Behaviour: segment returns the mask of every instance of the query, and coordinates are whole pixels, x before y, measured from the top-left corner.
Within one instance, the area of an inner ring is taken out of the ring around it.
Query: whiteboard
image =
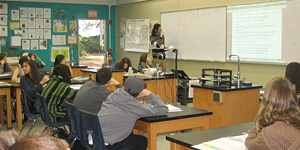
[[[189,10],[169,12],[165,12],[161,13],[161,21],[162,29],[165,33],[165,46],[174,46],[178,51],[178,59],[193,60],[223,61],[225,61],[226,55],[226,7],[216,7],[214,8],[210,8]],[[175,54],[168,50],[167,54],[167,58],[175,58]]]
[[[149,50],[149,35],[150,19],[126,19],[126,25],[125,44],[125,51],[146,52],[150,51]]]

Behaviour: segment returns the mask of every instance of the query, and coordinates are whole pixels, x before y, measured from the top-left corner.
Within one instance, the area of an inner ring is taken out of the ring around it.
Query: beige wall
[[[119,45],[120,45],[119,37],[123,35],[120,31],[120,23],[119,21],[122,16],[128,19],[147,18],[160,21],[160,12],[179,10],[192,9],[201,8],[243,4],[251,3],[268,2],[273,0],[152,0],[150,1],[123,5],[119,5],[116,7],[117,13],[117,59],[120,59],[125,56],[130,58],[135,68],[138,64],[139,57],[142,53],[134,52],[124,52],[124,49],[121,49]],[[241,77],[246,78],[246,80],[252,82],[253,84],[266,86],[265,85],[271,78],[279,76],[283,77],[285,72],[285,65],[274,65],[256,64],[242,63],[240,67],[241,67]],[[213,68],[228,69],[233,70],[233,74],[236,74],[237,70],[237,64],[235,63],[206,62],[203,61],[192,61],[178,60],[178,69],[184,70],[189,76],[201,77],[201,69],[206,68]],[[168,71],[175,66],[174,64],[174,60],[167,60],[167,65]]]

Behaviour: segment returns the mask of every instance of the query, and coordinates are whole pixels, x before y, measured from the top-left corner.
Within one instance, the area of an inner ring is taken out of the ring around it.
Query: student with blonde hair
[[[296,93],[295,88],[287,79],[276,77],[269,81],[266,87],[261,104],[255,119],[255,125],[254,127],[246,139],[245,144],[248,149],[262,149],[266,150],[271,149],[288,149],[292,150],[296,149],[300,149],[300,112],[299,108],[297,104],[297,97]]]
[[[19,137],[17,133],[13,130],[8,130],[10,131],[3,131],[0,135],[0,150],[70,150],[69,144],[64,140],[51,136],[51,132],[38,133],[22,138]]]

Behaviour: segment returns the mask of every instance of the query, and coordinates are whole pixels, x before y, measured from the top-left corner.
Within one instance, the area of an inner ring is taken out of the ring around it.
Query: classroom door
[[[102,65],[104,61],[106,43],[105,24],[105,20],[97,19],[79,19],[78,22],[79,31],[78,29],[79,39],[79,64],[88,66],[90,68],[100,68]]]

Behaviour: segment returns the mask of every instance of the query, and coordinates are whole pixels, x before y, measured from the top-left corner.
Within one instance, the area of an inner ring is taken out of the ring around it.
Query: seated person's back
[[[122,86],[119,82],[112,78],[112,73],[111,69],[107,68],[100,68],[96,74],[96,81],[90,80],[92,81],[89,81],[83,85],[82,85],[77,94],[74,100],[74,103],[77,107],[79,109],[96,114],[100,111],[102,104],[102,102],[106,100],[109,94],[113,93],[105,87],[110,86],[116,86],[116,88],[121,88]]]
[[[69,69],[66,65],[62,64],[58,64],[60,65],[56,65],[53,71],[53,75],[50,80],[50,81],[44,89],[42,93],[48,105],[47,107],[49,112],[49,115],[53,123],[54,122],[62,122],[67,121],[67,114],[66,116],[67,109],[63,106],[65,99],[74,99],[76,95],[77,91],[74,89],[70,88],[71,79],[71,75]]]

